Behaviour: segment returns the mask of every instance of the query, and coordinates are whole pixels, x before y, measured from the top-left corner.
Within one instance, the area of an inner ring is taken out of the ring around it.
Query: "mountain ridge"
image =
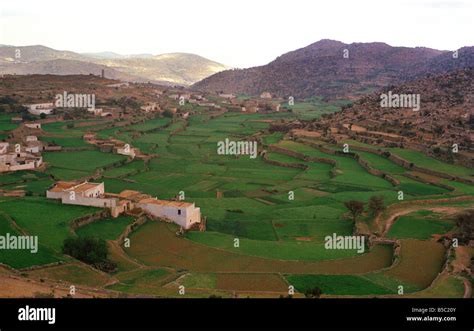
[[[210,75],[222,70],[228,69],[229,67],[195,54],[187,53],[170,53],[154,55],[146,54],[124,55],[112,52],[85,53],[81,54],[69,51],[56,50],[43,45],[21,46],[14,46],[0,45],[0,74],[45,74],[52,73],[61,75],[78,74],[101,74],[102,69],[113,78],[128,81],[166,83],[170,84],[188,86]],[[47,67],[53,67],[54,71],[48,72]]]
[[[459,61],[452,63],[452,51],[444,51],[423,47],[396,47],[380,42],[347,44],[334,40],[324,39],[307,46],[281,55],[266,65],[244,69],[223,71],[208,77],[194,84],[192,88],[203,91],[258,95],[263,92],[269,92],[277,96],[284,97],[292,96],[300,98],[304,98],[317,95],[333,99],[342,98],[355,99],[359,96],[391,84],[398,84],[410,79],[418,78],[429,73],[441,73],[474,65],[474,47],[464,47],[459,50]]]

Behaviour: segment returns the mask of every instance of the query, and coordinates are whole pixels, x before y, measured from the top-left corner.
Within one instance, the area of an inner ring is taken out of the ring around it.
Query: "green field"
[[[0,262],[18,269],[65,260],[64,265],[36,270],[34,274],[41,277],[103,288],[132,295],[178,297],[177,286],[185,285],[188,297],[231,296],[236,285],[235,294],[244,297],[260,294],[253,281],[268,285],[263,293],[286,293],[287,285],[293,285],[300,294],[317,286],[326,296],[396,296],[401,285],[406,295],[459,297],[462,292],[459,278],[452,275],[437,279],[446,261],[446,249],[431,236],[455,230],[453,217],[425,210],[418,210],[398,217],[388,231],[386,237],[401,240],[400,254],[395,260],[393,244],[375,245],[361,255],[354,249],[325,249],[325,236],[352,236],[356,225],[345,204],[349,199],[364,202],[364,210],[355,223],[372,229],[375,217],[368,211],[368,203],[372,196],[382,196],[385,208],[402,202],[397,199],[400,190],[411,206],[418,206],[419,201],[474,196],[474,186],[432,176],[434,185],[406,177],[416,174],[375,153],[351,150],[354,154],[331,153],[341,150],[341,145],[313,139],[293,141],[290,133],[273,132],[270,121],[293,120],[311,120],[339,110],[348,101],[324,102],[319,96],[305,100],[296,100],[291,112],[267,113],[209,112],[207,108],[186,104],[185,108],[193,113],[188,119],[133,116],[133,124],[123,126],[124,120],[80,120],[44,124],[41,140],[62,145],[67,150],[42,153],[47,168],[40,170],[0,174],[0,190],[25,190],[28,196],[21,198],[0,197],[0,235],[24,233],[39,236],[39,253],[0,251]],[[67,205],[44,197],[46,189],[57,180],[76,180],[93,176],[95,182],[104,182],[107,193],[119,193],[124,190],[135,190],[163,199],[172,199],[182,191],[187,202],[194,202],[206,219],[206,232],[190,231],[179,237],[177,225],[150,220],[130,234],[131,247],[122,247],[115,241],[134,219],[130,216],[107,217],[73,230],[70,225],[74,219],[102,211],[98,208]],[[118,270],[109,275],[94,271],[61,254],[64,239],[75,235],[96,237],[109,241],[109,258],[118,263]],[[128,160],[126,156],[100,152],[95,146],[84,143],[83,134],[91,131],[103,139],[111,137],[125,141],[148,155],[145,159]],[[390,148],[386,150],[402,157],[418,166],[467,178],[473,175],[473,170],[442,162],[411,150]],[[218,155],[217,143],[226,139],[239,141],[251,138],[263,142],[258,151],[266,150],[266,159],[261,155],[251,159],[248,155]],[[400,185],[392,184],[385,176],[371,174],[358,162],[357,157],[369,163],[371,167],[400,180]],[[472,200],[447,201],[439,205],[458,209],[473,208]],[[0,134],[6,134],[17,125],[10,124],[10,116],[0,115]],[[305,160],[280,152],[270,151],[269,144],[308,156]],[[353,140],[347,140],[350,146],[375,147]],[[439,187],[436,183],[449,184],[454,190]],[[321,144],[325,147],[314,147],[309,142]]]
[[[434,234],[444,234],[454,227],[453,221],[441,219],[441,215],[433,213],[429,211],[421,211],[414,213],[398,218],[388,233],[389,237],[401,239],[411,238],[416,239],[429,239]]]
[[[129,216],[120,216],[117,218],[103,219],[99,221],[94,222],[84,226],[76,230],[76,234],[81,237],[97,237],[106,240],[114,240],[118,238],[120,234],[124,231],[127,226],[133,222],[133,218]]]

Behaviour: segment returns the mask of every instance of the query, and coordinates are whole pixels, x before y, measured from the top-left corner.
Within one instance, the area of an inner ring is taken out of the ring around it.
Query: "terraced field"
[[[474,188],[469,184],[437,178],[431,183],[412,176],[412,172],[375,153],[352,151],[372,167],[398,180],[400,184],[394,184],[385,177],[371,174],[353,156],[330,153],[341,147],[325,143],[324,149],[288,139],[284,133],[268,131],[270,121],[285,118],[313,118],[336,110],[320,100],[310,100],[298,106],[295,113],[256,114],[226,113],[212,116],[200,109],[187,120],[158,118],[122,127],[112,127],[110,123],[81,121],[44,124],[45,140],[62,145],[69,150],[42,154],[48,166],[44,172],[22,172],[0,175],[0,189],[24,188],[31,196],[21,198],[0,198],[0,233],[33,233],[39,235],[40,249],[36,256],[0,251],[0,261],[17,269],[61,261],[66,262],[62,266],[37,269],[31,276],[54,279],[130,295],[179,297],[179,285],[184,286],[189,297],[273,296],[286,295],[290,285],[295,286],[297,296],[315,287],[320,288],[324,296],[396,296],[401,285],[408,296],[460,296],[459,278],[453,276],[437,279],[446,261],[446,249],[432,238],[455,230],[452,211],[473,208],[473,200],[461,200],[474,196]],[[177,227],[152,220],[137,228],[130,236],[131,247],[121,247],[116,240],[134,218],[127,216],[96,221],[73,231],[70,223],[75,219],[101,210],[94,208],[62,205],[44,197],[44,192],[54,181],[92,177],[105,183],[106,191],[117,193],[126,189],[141,191],[167,200],[183,190],[187,201],[195,202],[207,220],[207,230],[203,232],[192,231],[177,237]],[[95,236],[108,241],[110,259],[118,264],[118,271],[110,275],[95,273],[60,253],[63,240],[71,236]],[[325,237],[330,235],[351,236],[356,226],[344,203],[353,199],[365,202],[365,209],[357,221],[378,236],[385,236],[392,244],[376,244],[360,254],[355,250],[325,249]],[[127,160],[124,156],[101,152],[82,140],[82,135],[92,129],[102,138],[113,137],[128,142],[150,156],[150,160]],[[216,142],[226,139],[242,140],[258,134],[268,152],[253,159],[248,156],[217,155]],[[472,170],[443,163],[406,150],[390,150],[419,166],[464,177],[472,177]],[[367,204],[372,196],[382,196],[387,209],[377,218],[368,211]],[[401,251],[396,256],[393,244],[399,242]],[[0,125],[11,129],[6,119],[0,118]],[[410,211],[397,216],[397,206]],[[276,146],[289,152],[270,150],[267,146]],[[294,156],[292,152],[301,153],[306,159]],[[315,104],[326,108],[316,112]],[[445,210],[432,210],[436,205]],[[435,279],[438,286],[430,286]]]

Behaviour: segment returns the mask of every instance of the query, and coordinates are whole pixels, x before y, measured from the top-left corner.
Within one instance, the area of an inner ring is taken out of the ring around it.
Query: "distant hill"
[[[149,81],[160,83],[165,82],[178,85],[190,85],[208,76],[229,68],[226,66],[194,54],[176,53],[157,55],[146,54],[128,55],[123,55],[111,52],[92,53],[80,54],[68,51],[61,51],[39,45],[18,47],[14,46],[0,45],[0,74],[55,74],[59,75],[82,74],[100,74],[104,68],[107,77],[121,80],[142,82]],[[16,57],[16,50],[19,50],[20,57]]]
[[[136,76],[145,77],[154,81],[166,81],[182,85],[190,85],[208,76],[220,71],[228,69],[229,68],[219,63],[215,62],[194,54],[182,53],[170,53],[148,57],[134,57],[126,58],[104,59],[95,62],[117,70],[123,72]]]
[[[377,92],[363,97],[341,111],[330,115],[312,124],[314,129],[318,129],[325,133],[330,127],[350,127],[351,133],[356,135],[357,139],[374,145],[381,139],[385,139],[389,135],[397,138],[389,140],[391,144],[418,149],[428,153],[438,153],[437,157],[443,156],[436,147],[449,148],[455,144],[459,145],[459,157],[465,155],[466,164],[474,165],[474,102],[474,68],[468,68],[437,75],[430,74],[423,78],[399,85],[387,87]],[[416,94],[420,95],[420,107],[418,112],[408,108],[401,108],[381,107],[381,93],[388,95],[389,90],[393,94],[399,95],[403,94],[407,95]],[[447,152],[444,156],[447,160],[451,155]]]
[[[3,74],[28,75],[39,74],[44,75],[48,74],[55,75],[89,75],[91,74],[100,76],[103,70],[107,78],[126,81],[143,82],[147,82],[148,80],[144,78],[119,71],[96,63],[73,60],[61,59],[54,59],[56,60],[39,61],[19,63],[12,65],[6,65],[0,64],[0,72]]]
[[[458,58],[453,60],[452,52],[419,47],[414,48],[404,47],[393,47],[384,43],[357,43],[347,44],[337,41],[325,39],[300,49],[284,54],[268,64],[263,66],[237,70],[228,70],[212,75],[193,85],[194,89],[206,91],[233,93],[242,93],[256,95],[266,91],[281,97],[291,96],[303,98],[319,95],[328,98],[349,98],[354,99],[361,95],[377,90],[384,86],[401,83],[408,80],[420,77],[428,73],[441,73],[474,65],[474,47],[466,47],[460,50]]]

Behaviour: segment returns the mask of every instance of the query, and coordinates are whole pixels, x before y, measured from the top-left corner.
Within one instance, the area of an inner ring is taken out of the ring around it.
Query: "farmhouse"
[[[219,97],[227,99],[231,99],[235,98],[235,95],[234,94],[230,94],[222,93],[218,95],[220,96]]]
[[[33,129],[41,129],[41,123],[36,123],[32,122],[30,123],[25,123],[25,127]]]
[[[196,207],[194,203],[191,203],[179,201],[171,201],[159,200],[155,198],[148,198],[140,201],[136,206],[144,210],[153,216],[170,220],[179,225],[185,229],[189,229],[195,224],[201,222],[201,217],[200,208]]]
[[[41,141],[35,140],[37,141],[28,141],[25,148],[26,152],[36,154],[43,150],[43,145]]]
[[[154,102],[147,102],[145,105],[140,107],[140,109],[148,113],[149,112],[160,112],[161,110],[160,106],[158,103]]]
[[[8,152],[9,143],[0,143],[0,172],[16,171],[21,170],[31,170],[39,167],[42,163],[42,157],[23,152]]]
[[[54,106],[54,103],[39,103],[37,104],[27,104],[23,105],[28,109],[28,112],[34,115],[40,115],[43,113],[47,115],[51,114],[53,110]]]
[[[68,204],[88,206],[96,207],[109,208],[113,217],[117,217],[126,210],[126,206],[119,203],[119,199],[106,196],[104,187],[104,183],[76,182],[71,182],[61,181],[56,183],[53,187],[46,192],[46,197],[52,199],[59,199],[64,204]]]
[[[59,199],[64,204],[71,204],[98,207],[105,208],[109,208],[113,217],[117,217],[122,213],[128,210],[138,208],[142,210],[150,216],[176,223],[185,229],[189,229],[195,225],[201,223],[201,215],[200,208],[196,207],[194,203],[175,201],[160,200],[151,196],[137,191],[129,190],[124,190],[120,194],[106,193],[104,183],[74,182],[59,181],[51,188],[46,193],[47,198],[54,199]]]

